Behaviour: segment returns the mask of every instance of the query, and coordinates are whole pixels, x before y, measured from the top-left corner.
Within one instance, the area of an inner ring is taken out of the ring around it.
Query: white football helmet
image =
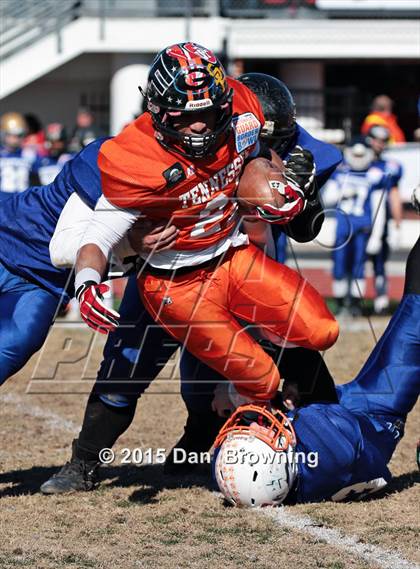
[[[367,170],[374,160],[375,156],[374,151],[362,142],[358,142],[345,148],[343,152],[345,160],[352,170],[357,171],[363,171]]]
[[[270,411],[265,407],[250,404],[238,408],[224,425],[215,441],[215,475],[220,491],[232,505],[253,507],[282,504],[292,487],[297,475],[297,467],[294,450],[296,445],[296,437],[290,421],[284,414],[278,411]]]

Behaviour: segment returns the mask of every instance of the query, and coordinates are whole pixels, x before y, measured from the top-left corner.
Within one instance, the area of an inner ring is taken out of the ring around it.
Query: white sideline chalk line
[[[69,432],[73,434],[78,432],[80,430],[80,426],[70,420],[65,419],[61,416],[48,410],[26,402],[23,397],[15,393],[8,393],[4,395],[0,395],[0,402],[13,405],[19,412],[24,413],[31,416],[31,417],[43,419],[46,425],[53,430],[58,430]]]
[[[366,561],[377,565],[384,569],[420,569],[418,564],[407,561],[398,554],[368,543],[362,543],[356,535],[347,535],[343,531],[336,529],[321,527],[313,520],[308,516],[299,516],[286,511],[281,507],[277,508],[264,508],[258,509],[259,513],[267,516],[273,518],[276,523],[280,525],[304,532],[315,538],[319,539],[334,547],[343,551],[344,553],[356,555]]]

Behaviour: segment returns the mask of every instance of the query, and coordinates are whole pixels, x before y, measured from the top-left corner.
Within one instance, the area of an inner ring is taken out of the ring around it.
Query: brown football
[[[284,164],[280,159],[276,160],[276,164],[265,158],[260,157],[253,160],[246,165],[242,173],[240,178],[236,196],[241,206],[247,211],[252,212],[258,206],[263,207],[265,203],[278,208],[283,206],[285,202],[285,197],[281,193],[281,189],[286,184],[286,180],[284,176]]]

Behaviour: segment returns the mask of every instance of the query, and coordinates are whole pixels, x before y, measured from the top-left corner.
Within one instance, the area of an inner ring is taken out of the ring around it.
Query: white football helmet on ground
[[[284,414],[278,411],[270,411],[265,407],[250,404],[238,408],[224,425],[215,441],[215,476],[221,492],[232,505],[253,507],[282,504],[292,487],[297,475],[297,464],[295,458],[296,437],[290,421]]]

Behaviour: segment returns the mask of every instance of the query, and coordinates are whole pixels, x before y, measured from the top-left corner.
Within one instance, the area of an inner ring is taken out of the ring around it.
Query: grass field
[[[36,569],[122,568],[133,569],[223,568],[264,569],[287,567],[336,569],[413,568],[419,561],[419,476],[415,460],[420,410],[419,404],[410,416],[405,435],[391,463],[394,480],[383,497],[363,503],[303,505],[277,509],[241,510],[225,506],[210,482],[209,469],[203,466],[196,475],[182,479],[164,477],[160,464],[140,466],[115,464],[101,470],[102,485],[95,492],[54,497],[40,496],[37,488],[68,458],[71,440],[78,432],[90,386],[89,380],[71,384],[78,377],[93,377],[101,354],[102,340],[92,342],[89,330],[56,326],[47,341],[41,360],[38,355],[2,389],[0,423],[0,569],[28,567]],[[169,450],[182,431],[185,413],[178,391],[179,384],[176,378],[163,383],[156,382],[142,399],[133,425],[117,444],[117,458],[124,447],[164,448]],[[343,331],[337,344],[325,357],[338,382],[348,381],[357,372],[372,348],[375,340],[365,321],[356,321]],[[373,320],[375,334],[379,336],[386,324],[385,318]],[[31,376],[56,377],[55,382],[34,382],[28,387]],[[65,363],[56,366],[57,353]],[[77,390],[79,395],[56,393]],[[176,375],[166,368],[166,377]]]

